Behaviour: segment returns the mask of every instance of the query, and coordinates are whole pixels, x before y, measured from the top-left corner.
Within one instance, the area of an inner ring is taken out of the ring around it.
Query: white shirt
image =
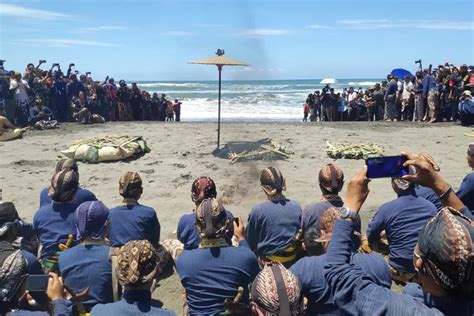
[[[411,81],[407,83],[405,82],[403,83],[403,87],[402,98],[405,99],[409,99],[411,97],[411,93],[414,87],[413,83]]]
[[[14,97],[16,101],[24,100],[28,100],[27,89],[26,91],[27,87],[29,89],[30,88],[26,80],[21,80],[19,83],[16,79],[12,79],[10,82],[10,90],[15,90],[14,93]]]

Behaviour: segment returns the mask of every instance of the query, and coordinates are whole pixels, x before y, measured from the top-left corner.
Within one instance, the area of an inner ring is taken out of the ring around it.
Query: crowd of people
[[[165,94],[152,93],[142,90],[134,82],[129,86],[124,80],[120,80],[117,86],[113,78],[108,77],[102,82],[94,80],[88,72],[82,74],[74,70],[75,64],[69,64],[66,74],[63,73],[59,64],[53,64],[49,70],[44,70],[40,67],[45,61],[41,59],[37,67],[30,62],[23,73],[5,70],[1,60],[0,69],[0,116],[6,117],[11,122],[18,127],[33,125],[38,122],[55,120],[60,122],[101,123],[108,121],[140,121],[147,120],[170,121],[180,121],[181,103],[177,98],[173,101],[167,100]]]
[[[391,180],[395,198],[381,206],[370,221],[365,235],[361,229],[360,211],[369,192],[366,166],[347,183],[345,197],[340,196],[345,177],[342,169],[334,164],[324,165],[319,172],[320,200],[303,208],[298,203],[285,195],[287,180],[279,169],[270,166],[261,172],[260,183],[266,200],[252,209],[245,224],[241,217],[234,216],[217,197],[217,186],[209,176],[195,178],[191,186],[192,212],[182,215],[177,226],[176,239],[161,240],[159,218],[154,209],[140,202],[144,188],[138,172],[125,172],[119,180],[118,190],[123,203],[110,209],[99,200],[93,192],[79,186],[79,170],[75,160],[65,159],[58,161],[49,186],[39,193],[39,207],[30,224],[21,219],[12,202],[0,203],[0,314],[11,312],[16,315],[176,315],[151,297],[162,273],[174,265],[183,287],[183,315],[420,315],[474,315],[474,171],[465,177],[457,193],[441,176],[439,167],[430,155],[404,153],[409,174]],[[49,274],[48,284],[42,288],[31,282],[33,276]],[[470,144],[467,151],[467,164],[474,170],[474,144]],[[403,287],[403,294],[391,291],[392,281]]]
[[[303,121],[307,121],[309,115],[310,121],[374,121],[383,120],[390,121],[441,122],[446,121],[455,122],[459,121],[463,125],[474,125],[474,66],[463,65],[456,67],[448,62],[432,70],[428,69],[417,71],[415,76],[406,75],[402,78],[388,74],[387,79],[364,91],[360,87],[357,91],[352,87],[345,89],[340,94],[328,85],[320,91],[318,90],[308,96],[304,105],[304,117]]]

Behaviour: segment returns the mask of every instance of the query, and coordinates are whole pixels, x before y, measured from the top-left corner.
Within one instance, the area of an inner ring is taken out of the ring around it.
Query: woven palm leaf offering
[[[111,161],[124,160],[131,157],[137,157],[150,152],[150,149],[147,145],[145,140],[140,136],[120,136],[114,135],[110,136],[104,136],[78,140],[67,149],[60,152],[70,159],[92,163],[107,161]]]
[[[378,145],[374,144],[353,144],[348,142],[339,144],[332,144],[327,142],[326,152],[329,157],[335,159],[364,159],[384,156],[384,148]]]
[[[294,153],[287,148],[274,140],[268,139],[264,139],[256,142],[236,142],[227,144],[222,151],[230,161],[233,164],[239,162],[254,160],[284,160],[289,158]]]

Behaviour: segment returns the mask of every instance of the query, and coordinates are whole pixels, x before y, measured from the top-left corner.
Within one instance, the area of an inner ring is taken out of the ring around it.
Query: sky
[[[270,1],[266,0],[159,0],[155,1],[135,0],[30,0],[22,1],[0,0],[0,59],[6,60],[5,69],[23,71],[27,63],[45,59],[47,69],[54,62],[62,63],[64,70],[71,61],[82,74],[90,70],[94,78],[101,79],[108,75],[116,79],[137,80],[214,80],[218,76],[214,66],[191,65],[189,61],[213,56],[217,48],[225,49],[226,55],[249,63],[250,67],[225,67],[223,73],[224,80],[277,79],[357,78],[382,78],[394,68],[416,69],[415,60],[422,59],[424,65],[448,62],[474,64],[474,0],[399,0],[395,1],[369,0],[307,0]]]

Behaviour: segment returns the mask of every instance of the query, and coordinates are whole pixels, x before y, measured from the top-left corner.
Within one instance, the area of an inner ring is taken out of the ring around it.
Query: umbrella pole
[[[217,139],[217,149],[221,148],[220,147],[220,130],[221,112],[221,77],[222,65],[217,65],[218,69],[219,77],[218,96],[218,120]]]

